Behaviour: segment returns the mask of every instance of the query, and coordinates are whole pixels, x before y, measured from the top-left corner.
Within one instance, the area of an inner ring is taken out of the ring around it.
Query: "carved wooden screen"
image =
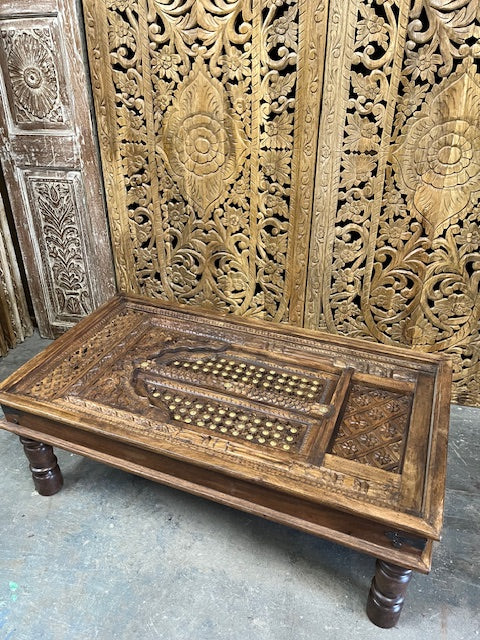
[[[316,208],[320,213],[313,223],[305,320],[306,325],[373,339],[388,344],[407,344],[426,351],[447,352],[454,360],[455,399],[477,405],[480,401],[480,298],[479,291],[480,269],[480,25],[479,0],[355,0],[333,0],[330,10],[325,89],[323,99],[316,190]]]
[[[84,0],[91,66],[119,280],[122,289],[192,303],[209,303],[225,309],[431,351],[447,351],[455,360],[456,399],[475,404],[480,396],[479,333],[479,217],[480,173],[478,0],[182,0]]]
[[[320,103],[326,17],[324,0],[84,0],[84,6],[92,74],[118,280],[123,290],[184,302],[213,306],[238,313],[301,322],[313,190],[314,164]]]
[[[88,90],[80,36],[80,20],[73,0],[0,0],[0,155],[37,321],[43,336],[54,337],[72,325],[115,292],[114,275],[98,163],[89,111]]]

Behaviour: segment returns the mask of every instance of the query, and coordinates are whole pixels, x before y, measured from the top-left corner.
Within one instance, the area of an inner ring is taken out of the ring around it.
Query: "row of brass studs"
[[[321,389],[321,381],[310,379],[293,374],[278,371],[260,366],[252,365],[223,358],[217,359],[199,359],[193,362],[174,361],[173,366],[180,367],[234,381],[251,384],[260,388],[277,390],[289,394],[293,394],[313,400]]]
[[[162,401],[168,408],[173,419],[188,424],[211,431],[215,431],[255,443],[279,448],[285,451],[289,451],[297,445],[302,428],[275,418],[269,418],[254,413],[248,414],[240,410],[231,409],[220,404],[201,401],[166,390],[162,391],[154,390],[152,395]]]

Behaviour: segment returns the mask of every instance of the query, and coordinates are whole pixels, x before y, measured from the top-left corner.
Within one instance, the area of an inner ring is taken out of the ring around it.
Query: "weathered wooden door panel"
[[[84,0],[84,11],[117,274],[120,287],[126,291],[279,320],[301,321],[306,275],[306,260],[312,204],[318,116],[320,109],[327,1],[202,0],[178,2],[146,0],[115,2]]]
[[[114,292],[113,269],[101,185],[89,110],[88,91],[80,38],[80,21],[73,2],[60,0],[32,4],[24,0],[2,3],[0,10],[0,58],[2,107],[0,111],[0,155],[37,321],[41,334],[52,338],[62,332],[96,307]]]

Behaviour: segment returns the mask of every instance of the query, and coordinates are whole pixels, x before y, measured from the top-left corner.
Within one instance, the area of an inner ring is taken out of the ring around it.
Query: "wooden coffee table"
[[[444,358],[296,328],[157,303],[134,297],[117,296],[39,354],[0,385],[0,398],[7,421],[1,426],[21,436],[39,494],[52,495],[62,486],[62,478],[51,444],[157,481],[296,528],[371,555],[379,559],[366,607],[369,617],[377,625],[388,628],[397,622],[412,570],[426,573],[430,570],[433,541],[439,539],[442,522],[451,377],[450,364]]]

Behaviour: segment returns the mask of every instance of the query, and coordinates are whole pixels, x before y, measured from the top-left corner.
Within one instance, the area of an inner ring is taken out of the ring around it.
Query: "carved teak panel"
[[[402,344],[429,352],[446,352],[454,362],[454,400],[471,404],[480,403],[480,297],[479,292],[480,270],[480,45],[479,0],[440,1],[436,0],[365,0],[346,2],[335,0],[331,3],[329,41],[320,127],[315,202],[318,212],[312,226],[304,324],[390,344]]]
[[[254,0],[216,1],[88,0],[84,3],[90,58],[117,271],[121,289],[182,302],[212,305],[233,312],[278,319],[300,318],[307,264],[297,256],[306,256],[312,203],[312,188],[324,50],[325,2]]]
[[[80,44],[79,19],[73,2],[52,0],[43,3],[33,16],[31,3],[23,0],[2,3],[0,9],[0,92],[2,99],[0,110],[0,157],[36,317],[42,336],[55,337],[90,312],[114,292],[113,271],[97,158],[89,112],[88,89]]]
[[[480,390],[479,282],[480,100],[478,0],[381,0],[84,0],[85,20],[117,273],[121,289],[147,296],[204,305],[370,339],[389,344],[401,343],[427,351],[446,351],[455,361],[456,400],[477,404]]]

